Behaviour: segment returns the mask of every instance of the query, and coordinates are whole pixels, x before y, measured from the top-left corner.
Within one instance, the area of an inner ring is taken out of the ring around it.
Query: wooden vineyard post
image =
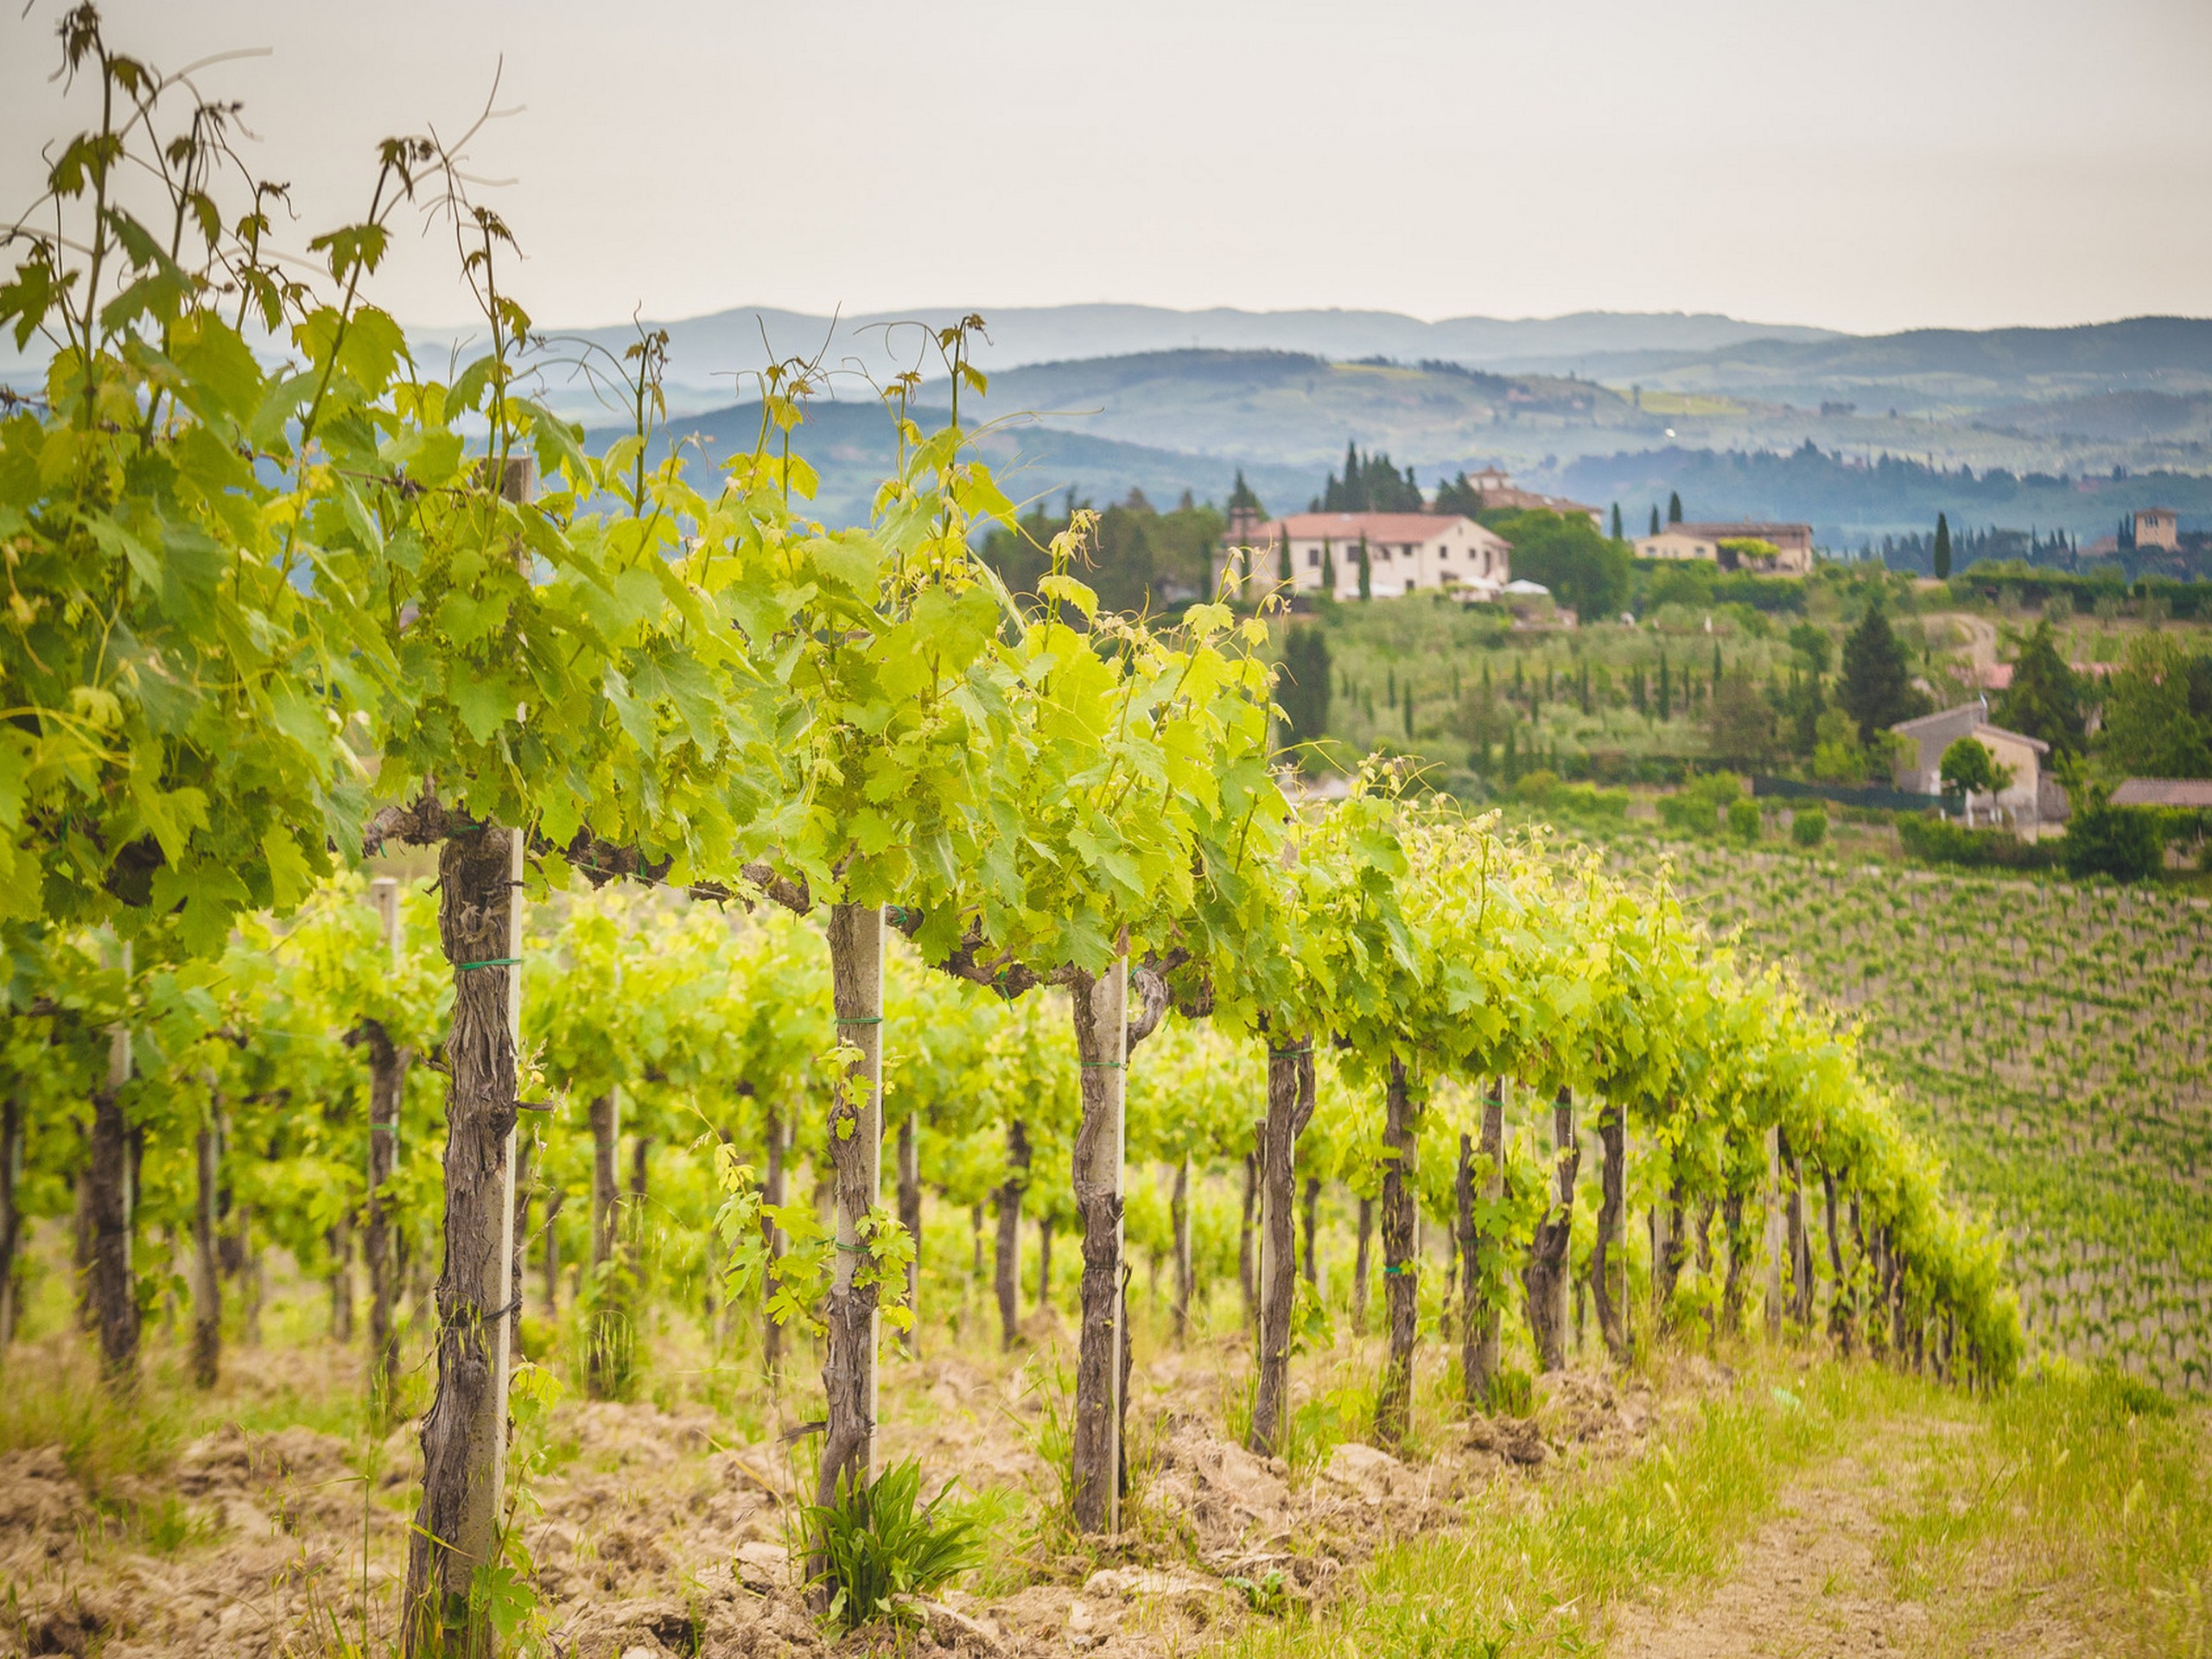
[[[874,1433],[878,1412],[876,1351],[880,1331],[879,1285],[858,1279],[868,1250],[861,1227],[880,1204],[882,1008],[884,987],[883,912],[880,907],[840,904],[831,907],[829,928],[836,1023],[841,1047],[856,1052],[834,1088],[827,1140],[836,1193],[836,1259],[825,1314],[827,1331],[823,1376],[828,1418],[816,1502],[824,1507],[836,1503],[841,1481],[863,1486],[874,1474]]]
[[[413,1058],[411,1051],[396,1046],[380,1022],[366,1021],[361,1030],[370,1052],[371,1077],[364,1247],[370,1286],[369,1328],[370,1395],[372,1413],[379,1424],[388,1421],[391,1402],[391,1380],[397,1369],[397,1337],[393,1309],[398,1290],[395,1240],[384,1191],[397,1168],[405,1077]],[[379,876],[370,883],[370,897],[379,919],[381,939],[396,976],[405,955],[397,879]]]
[[[1767,1130],[1767,1183],[1764,1192],[1767,1214],[1767,1336],[1777,1339],[1783,1332],[1783,1132],[1778,1123]]]
[[[111,1026],[105,1084],[95,1093],[88,1182],[92,1229],[91,1279],[104,1377],[111,1389],[128,1395],[136,1385],[140,1317],[136,1295],[131,1249],[134,1200],[129,1131],[121,1095],[131,1075],[131,1040],[127,1020]],[[120,968],[126,990],[132,974],[132,948],[125,940],[109,960]]]
[[[1258,1380],[1249,1435],[1249,1447],[1264,1456],[1278,1452],[1289,1408],[1289,1358],[1296,1289],[1296,1265],[1293,1243],[1297,1141],[1313,1110],[1315,1082],[1310,1042],[1298,1041],[1285,1048],[1268,1047],[1267,1067],[1267,1116],[1259,1127],[1261,1212],[1259,1263]]]
[[[194,1321],[192,1351],[194,1379],[199,1388],[212,1388],[219,1379],[221,1322],[221,1292],[217,1232],[221,1144],[221,1097],[213,1071],[207,1072],[208,1102],[195,1141],[195,1190],[192,1292]]]
[[[1553,1189],[1545,1217],[1537,1224],[1523,1274],[1531,1332],[1536,1344],[1539,1369],[1549,1372],[1565,1366],[1569,1308],[1569,1266],[1575,1182],[1580,1158],[1572,1090],[1563,1086],[1557,1090],[1554,1106]]]
[[[1499,1368],[1503,1311],[1495,1298],[1488,1258],[1499,1248],[1494,1240],[1478,1240],[1463,1268],[1473,1289],[1467,1304],[1468,1329],[1464,1336],[1463,1378],[1469,1407],[1487,1403]],[[1495,1205],[1503,1195],[1503,1078],[1492,1077],[1485,1092],[1478,1154],[1483,1199]]]
[[[20,1088],[12,1084],[0,1099],[0,1366],[4,1366],[6,1352],[12,1344],[19,1316],[15,1266],[22,1231],[19,1192],[23,1164],[26,1110]]]
[[[1602,1150],[1601,1201],[1591,1262],[1591,1280],[1602,1337],[1615,1363],[1626,1365],[1628,1359],[1626,1242],[1624,1233],[1625,1210],[1625,1114],[1619,1101],[1608,1097],[1599,1109],[1597,1125]],[[1617,1299],[1612,1270],[1616,1245],[1621,1258],[1618,1295]]]
[[[1385,1160],[1381,1202],[1388,1354],[1376,1407],[1376,1434],[1383,1447],[1401,1446],[1410,1430],[1415,1344],[1418,1332],[1417,1207],[1410,1172],[1417,1148],[1418,1116],[1403,1061],[1392,1058],[1386,1095]]]
[[[1071,1454],[1073,1519],[1084,1532],[1119,1531],[1122,1478],[1122,1415],[1129,1352],[1126,1338],[1122,1170],[1126,1154],[1125,1090],[1128,1046],[1127,938],[1103,977],[1077,972],[1071,986],[1071,1009],[1077,1040],[1083,1109],[1073,1157],[1076,1204],[1082,1227],[1081,1310]]]
[[[471,1605],[475,1573],[493,1565],[500,1546],[514,1296],[514,1154],[519,1096],[520,973],[527,829],[487,824],[445,837],[440,844],[439,932],[455,985],[446,1050],[448,1079],[443,1263],[436,1289],[436,1389],[423,1423],[423,1494],[411,1533],[402,1611],[403,1659],[425,1654],[488,1659],[498,1645],[486,1611]],[[483,474],[505,500],[526,503],[533,493],[535,464],[528,456],[502,456],[482,463]],[[518,543],[513,557],[526,569],[529,555]]]
[[[474,1574],[496,1560],[504,1491],[514,1244],[514,1145],[518,1099],[524,836],[517,830],[494,826],[445,841],[441,850],[441,934],[456,987],[449,1041],[444,1262],[437,1290],[437,1389],[423,1426],[424,1494],[410,1547],[404,1653],[489,1656],[495,1640],[485,1614],[470,1607]]]

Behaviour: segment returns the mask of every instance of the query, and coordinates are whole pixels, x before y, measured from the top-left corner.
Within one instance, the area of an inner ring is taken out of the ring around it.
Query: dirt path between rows
[[[1782,1492],[1773,1517],[1745,1542],[1727,1577],[1701,1597],[1669,1610],[1631,1605],[1617,1611],[1608,1659],[1859,1659],[1860,1656],[1929,1655],[1950,1649],[1949,1612],[1903,1595],[1883,1556],[1886,1518],[1912,1501],[1919,1466],[1939,1439],[1978,1432],[1965,1424],[1901,1418],[1876,1422],[1856,1448],[1808,1471]],[[2005,1659],[2058,1659],[2094,1650],[2078,1632],[2054,1622],[2037,1620],[2003,1630],[2000,1640],[1973,1643],[1969,1651],[2001,1653]]]

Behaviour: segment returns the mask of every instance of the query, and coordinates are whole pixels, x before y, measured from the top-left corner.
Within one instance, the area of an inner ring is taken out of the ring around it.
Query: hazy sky
[[[270,54],[207,69],[201,86],[244,99],[264,172],[294,183],[305,231],[360,211],[378,137],[429,125],[458,132],[483,105],[504,56],[499,103],[521,108],[479,137],[472,156],[528,253],[518,290],[541,322],[581,324],[764,303],[812,311],[1110,300],[1194,306],[1384,308],[1422,315],[1548,315],[1586,308],[1704,310],[1871,331],[1929,324],[2067,323],[2150,312],[2212,313],[2212,0],[1561,0],[1516,4],[1110,0],[1110,4],[666,2],[109,0],[110,40],[169,67],[233,48]],[[10,218],[35,193],[40,143],[87,120],[91,100],[50,86],[57,3],[0,20],[0,203]],[[464,321],[449,247],[414,245],[393,265],[378,297],[410,321]]]

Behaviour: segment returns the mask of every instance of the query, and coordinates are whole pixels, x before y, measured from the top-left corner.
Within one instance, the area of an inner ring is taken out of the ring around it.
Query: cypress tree
[[[1649,535],[1656,536],[1661,532],[1661,523],[1659,509],[1656,503],[1650,507]]]
[[[1681,499],[1678,493],[1670,492],[1668,511],[1668,521],[1669,524],[1679,524],[1683,521],[1683,514]]]
[[[1398,689],[1395,673],[1395,666],[1386,670],[1387,700],[1395,704],[1398,697]]]
[[[2079,681],[2057,651],[2051,621],[2047,615],[2024,645],[2016,664],[2012,687],[1997,701],[1992,713],[2000,725],[2049,742],[2056,753],[2079,754],[2087,742]]]
[[[1861,745],[1872,744],[1875,733],[1910,716],[1917,703],[1910,683],[1910,667],[1904,647],[1890,627],[1878,600],[1870,604],[1863,620],[1844,643],[1838,700],[1856,722]]]
[[[1277,700],[1285,711],[1287,743],[1311,743],[1325,736],[1330,709],[1332,682],[1331,662],[1325,631],[1318,626],[1293,626],[1286,636],[1284,657],[1285,676],[1277,690]]]
[[[1720,646],[1717,640],[1713,646],[1712,677],[1712,684],[1717,687],[1723,671],[1723,664]]]
[[[1935,534],[1933,558],[1933,572],[1937,580],[1948,581],[1951,574],[1952,560],[1952,543],[1946,514],[1939,512],[1938,522]]]
[[[1659,720],[1663,722],[1670,719],[1672,711],[1672,690],[1669,662],[1662,652],[1660,659],[1657,690],[1657,711]]]
[[[1624,539],[1623,518],[1620,505],[1617,501],[1612,504],[1611,519],[1612,540],[1618,541]]]
[[[1360,461],[1355,446],[1348,441],[1345,463],[1343,512],[1365,512],[1368,508],[1367,493]]]
[[[1278,561],[1278,581],[1287,587],[1294,582],[1292,546],[1286,523],[1285,531],[1281,542]]]
[[[1360,537],[1357,551],[1357,597],[1363,601],[1372,598],[1371,577],[1371,560],[1366,538],[1363,533]]]
[[[1336,575],[1331,543],[1324,540],[1320,590],[1323,595],[1332,600],[1335,599]]]
[[[1592,692],[1590,669],[1586,658],[1582,664],[1580,677],[1580,707],[1582,714],[1587,717],[1592,713]]]
[[[1509,722],[1504,736],[1501,768],[1506,784],[1510,786],[1517,779],[1516,743],[1516,723]]]
[[[1415,706],[1414,688],[1409,678],[1403,690],[1403,726],[1406,737],[1410,741],[1414,735]]]
[[[1641,716],[1648,714],[1647,691],[1645,671],[1642,664],[1638,663],[1633,675],[1631,695],[1634,709]]]

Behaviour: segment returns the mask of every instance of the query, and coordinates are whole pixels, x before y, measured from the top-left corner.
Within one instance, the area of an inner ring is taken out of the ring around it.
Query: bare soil
[[[1509,1501],[1562,1467],[1635,1456],[1670,1413],[1729,1384],[1725,1371],[1690,1362],[1661,1388],[1577,1371],[1543,1380],[1529,1419],[1444,1419],[1423,1425],[1421,1453],[1403,1458],[1350,1442],[1300,1467],[1257,1457],[1223,1438],[1222,1402],[1247,1361],[1235,1341],[1158,1354],[1138,1372],[1132,1398],[1135,1485],[1126,1533],[1088,1546],[1052,1526],[1058,1484],[1039,1457],[1039,1370],[940,1353],[887,1367],[884,1457],[919,1456],[932,1482],[957,1475],[966,1491],[1002,1491],[990,1562],[974,1586],[913,1607],[908,1630],[831,1641],[813,1618],[791,1566],[795,1459],[772,1422],[746,1436],[702,1405],[565,1402],[553,1410],[524,1514],[524,1534],[556,1651],[575,1659],[668,1659],[888,1651],[1013,1656],[1083,1651],[1139,1659],[1187,1651],[1253,1616],[1252,1605],[1317,1601],[1387,1541],[1464,1518],[1470,1501]],[[251,1433],[232,1424],[190,1440],[155,1473],[86,1479],[56,1445],[0,1453],[0,1655],[232,1657],[378,1651],[394,1628],[417,1455],[410,1427],[377,1442],[296,1426]],[[351,1386],[349,1357],[330,1349],[232,1355],[226,1382],[245,1417],[257,1391]],[[1325,1362],[1349,1375],[1370,1357],[1345,1348]]]

